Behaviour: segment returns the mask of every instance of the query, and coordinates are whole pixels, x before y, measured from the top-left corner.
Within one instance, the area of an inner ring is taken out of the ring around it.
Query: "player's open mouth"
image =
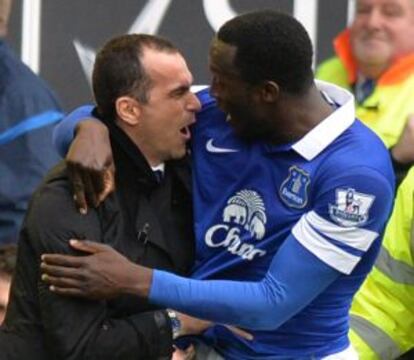
[[[191,137],[191,133],[188,126],[186,126],[180,129],[180,133],[184,136],[186,140],[189,140]]]

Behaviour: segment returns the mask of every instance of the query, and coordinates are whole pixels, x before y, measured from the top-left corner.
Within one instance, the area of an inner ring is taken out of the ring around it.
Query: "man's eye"
[[[394,6],[386,6],[385,8],[384,6],[383,13],[384,15],[390,17],[398,17],[402,15],[403,13],[402,9],[400,7]]]
[[[370,13],[371,11],[371,7],[367,6],[357,6],[356,10],[356,14],[359,15],[365,15]]]
[[[189,90],[189,88],[181,88],[174,90],[171,95],[173,96],[171,97],[181,97],[185,95]]]

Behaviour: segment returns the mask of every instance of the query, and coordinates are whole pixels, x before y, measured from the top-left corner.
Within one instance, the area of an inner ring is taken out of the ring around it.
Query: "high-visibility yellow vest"
[[[351,342],[357,350],[361,360],[387,360],[394,359],[405,352],[414,347],[414,216],[414,167],[412,167],[398,190],[393,212],[386,229],[381,250],[373,269],[355,296],[352,306],[350,322],[351,327],[350,336]]]
[[[373,93],[361,104],[358,104],[356,108],[356,116],[376,133],[384,142],[388,149],[396,144],[403,130],[409,115],[414,114],[414,53],[399,59],[376,81],[376,86]],[[326,61],[319,66],[316,73],[316,78],[334,83],[347,89],[352,91],[352,86],[355,82],[357,77],[357,71],[354,59],[350,49],[349,32],[347,29],[335,39],[334,44],[337,56]]]

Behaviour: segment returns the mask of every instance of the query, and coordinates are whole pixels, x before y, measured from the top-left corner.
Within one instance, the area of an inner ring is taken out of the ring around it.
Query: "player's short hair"
[[[237,48],[235,58],[235,65],[242,79],[248,83],[255,84],[268,80],[276,82],[283,91],[298,94],[307,90],[313,83],[312,59],[313,53],[312,44],[308,34],[302,24],[290,15],[271,10],[263,10],[248,13],[238,16],[224,24],[219,30],[217,35],[218,39]]]

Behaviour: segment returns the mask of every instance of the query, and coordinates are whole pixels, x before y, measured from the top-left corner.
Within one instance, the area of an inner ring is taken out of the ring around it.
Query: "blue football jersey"
[[[188,280],[155,270],[150,297],[156,303],[221,323],[231,323],[248,328],[255,338],[252,342],[242,339],[222,326],[216,326],[205,333],[204,340],[215,347],[226,359],[256,359],[321,358],[348,348],[348,312],[353,296],[370,270],[380,247],[382,233],[391,210],[394,192],[394,176],[388,152],[378,137],[355,117],[353,96],[348,92],[330,84],[318,82],[318,88],[337,109],[298,141],[290,144],[275,145],[259,142],[247,143],[237,138],[207,89],[198,94],[203,106],[193,130],[193,174],[196,245],[196,260],[192,278],[199,280],[218,280],[214,282]],[[330,277],[325,282],[311,275],[329,273]],[[263,306],[263,315],[256,306]]]

